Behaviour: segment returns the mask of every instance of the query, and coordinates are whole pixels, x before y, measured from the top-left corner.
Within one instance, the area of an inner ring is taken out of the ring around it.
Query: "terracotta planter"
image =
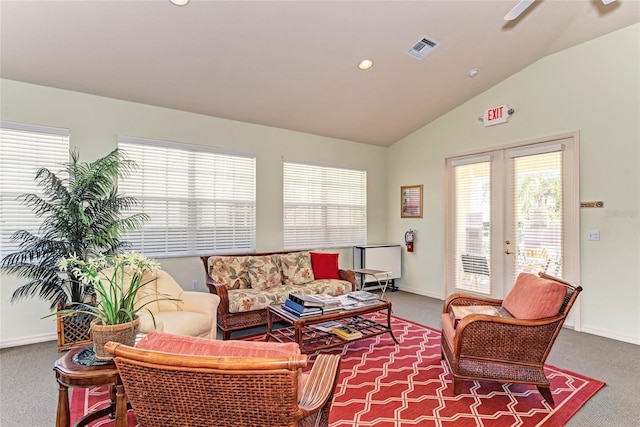
[[[133,346],[139,327],[140,319],[136,316],[133,322],[131,322],[115,325],[104,325],[95,321],[93,322],[91,327],[93,336],[94,348],[96,359],[101,360],[111,360],[112,356],[104,351],[104,344],[110,341],[118,342],[126,345]]]

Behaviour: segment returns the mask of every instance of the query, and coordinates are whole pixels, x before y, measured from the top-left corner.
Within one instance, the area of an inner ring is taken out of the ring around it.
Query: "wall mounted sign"
[[[485,111],[483,116],[483,120],[484,126],[492,126],[497,124],[506,123],[508,120],[509,115],[509,111],[507,105],[501,105],[496,107],[490,108]]]
[[[423,205],[422,195],[423,185],[415,185],[411,186],[401,186],[401,218],[422,218],[422,203]]]
[[[580,202],[580,207],[583,208],[603,208],[604,206],[604,201],[588,201],[586,202]]]

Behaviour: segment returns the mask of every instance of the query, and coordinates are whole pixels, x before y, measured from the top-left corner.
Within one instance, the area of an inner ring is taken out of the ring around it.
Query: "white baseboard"
[[[437,294],[429,292],[427,292],[423,291],[425,290],[408,287],[403,285],[399,290],[406,292],[420,295],[440,300],[444,301],[442,295]]]
[[[6,340],[0,340],[0,348],[4,348],[13,347],[44,342],[55,340],[57,340],[57,333],[48,333],[42,334],[29,336]]]
[[[580,332],[587,333],[598,336],[615,340],[629,343],[633,344],[640,345],[640,337],[635,337],[619,334],[609,331],[590,327],[586,327],[583,325]]]

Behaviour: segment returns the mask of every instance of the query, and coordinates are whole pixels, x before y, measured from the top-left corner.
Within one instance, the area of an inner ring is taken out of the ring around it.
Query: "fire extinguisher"
[[[415,239],[415,232],[411,229],[405,233],[405,241],[408,253],[409,252],[413,252],[414,241]]]

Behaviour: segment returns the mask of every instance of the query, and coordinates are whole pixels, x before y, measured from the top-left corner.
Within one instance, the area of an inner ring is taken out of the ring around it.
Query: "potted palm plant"
[[[103,256],[85,261],[76,256],[61,259],[58,263],[59,270],[67,275],[71,274],[83,283],[90,285],[95,291],[97,298],[95,304],[73,303],[74,307],[54,313],[61,316],[84,314],[92,317],[91,327],[93,334],[94,350],[97,360],[107,360],[112,358],[104,351],[103,346],[109,341],[114,341],[129,345],[134,344],[139,322],[137,314],[140,310],[144,310],[146,305],[159,300],[167,300],[178,301],[171,298],[156,298],[139,300],[136,295],[146,284],[154,280],[159,266],[157,262],[137,253],[128,253],[111,256]],[[153,319],[153,312],[147,311]]]
[[[43,220],[39,230],[19,230],[12,235],[13,241],[19,241],[19,250],[4,257],[0,263],[1,273],[12,274],[28,281],[13,292],[11,302],[30,297],[39,297],[50,302],[52,310],[70,308],[72,304],[89,302],[96,295],[90,283],[84,283],[73,273],[60,275],[57,265],[59,260],[73,256],[85,261],[91,258],[118,253],[126,245],[121,239],[122,234],[140,226],[149,218],[142,212],[125,217],[125,212],[137,205],[137,199],[118,194],[117,180],[129,175],[136,166],[135,162],[126,159],[125,154],[117,149],[92,163],[79,162],[79,152],[73,150],[70,154],[70,162],[57,174],[46,168],[38,170],[35,178],[42,194],[26,194],[21,196],[23,204]],[[57,322],[59,351],[70,348],[79,343],[90,341],[89,324],[73,317],[60,317]]]

